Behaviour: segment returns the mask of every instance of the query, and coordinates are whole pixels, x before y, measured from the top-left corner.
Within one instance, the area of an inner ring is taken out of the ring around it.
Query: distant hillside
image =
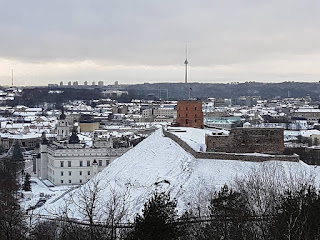
[[[189,94],[189,90],[191,87],[191,97],[205,99],[208,97],[223,98],[234,98],[242,96],[260,96],[264,99],[279,97],[283,98],[288,96],[293,97],[304,97],[308,95],[314,99],[318,99],[320,94],[320,83],[306,83],[294,82],[270,83],[248,82],[249,83],[229,84],[194,83],[185,84],[183,83],[166,83],[144,84],[140,84],[123,86],[123,89],[129,91],[138,98],[147,98],[148,94],[154,94],[157,98],[158,96],[159,89],[167,89],[169,99],[181,99],[188,98]]]
[[[115,99],[121,102],[129,102],[133,99],[148,99],[152,100],[158,98],[160,89],[168,92],[168,100],[174,100],[185,99],[189,98],[189,90],[191,98],[199,98],[205,101],[208,97],[221,98],[236,98],[242,96],[261,96],[262,99],[269,99],[277,97],[283,98],[290,97],[304,97],[308,95],[314,100],[320,101],[320,83],[304,83],[294,82],[270,83],[248,82],[249,83],[229,84],[195,83],[163,83],[145,84],[123,85],[119,86],[118,90],[123,90],[128,91],[128,95],[123,95]],[[70,100],[89,100],[102,98],[101,91],[105,89],[110,89],[114,90],[115,86],[93,87],[80,86],[75,88],[71,87],[58,87],[53,89],[48,87],[36,87],[24,88],[20,97],[16,97],[14,101],[1,104],[9,104],[13,106],[21,104],[28,106],[39,106],[45,102],[55,104],[58,106]],[[62,93],[50,93],[50,90],[58,90]]]

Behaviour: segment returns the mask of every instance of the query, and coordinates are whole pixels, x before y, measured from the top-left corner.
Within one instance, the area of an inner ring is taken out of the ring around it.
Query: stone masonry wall
[[[178,144],[187,152],[194,156],[195,158],[202,159],[207,159],[228,160],[239,160],[244,161],[259,162],[276,160],[279,161],[283,161],[298,162],[299,160],[299,156],[295,154],[293,155],[270,155],[264,156],[250,155],[234,153],[216,152],[198,152],[193,149],[186,143],[181,139],[175,135],[163,129],[163,133],[165,137],[169,137],[170,138]]]
[[[206,135],[206,143],[208,151],[214,151],[232,153],[252,153],[256,152],[260,153],[277,154],[283,154],[284,148],[284,137],[282,128],[236,128],[231,130],[229,136],[216,136]]]

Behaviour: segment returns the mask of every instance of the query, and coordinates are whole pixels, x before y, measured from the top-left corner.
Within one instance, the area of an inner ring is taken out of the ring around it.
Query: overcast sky
[[[11,69],[14,69],[15,85],[46,85],[50,83],[77,81],[81,84],[86,80],[90,83],[102,80],[106,84],[112,84],[116,81],[124,84],[163,82],[184,82],[185,45],[188,44],[189,82],[233,82],[256,81],[271,82],[294,81],[320,81],[320,0],[270,0],[266,1],[248,0],[196,0],[186,0],[182,1],[168,0],[155,1],[149,0],[95,0],[88,1],[76,0],[32,0],[26,1],[0,0],[0,85],[11,85]]]

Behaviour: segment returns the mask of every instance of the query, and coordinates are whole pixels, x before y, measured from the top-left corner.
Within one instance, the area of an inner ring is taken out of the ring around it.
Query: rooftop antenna
[[[186,45],[186,59],[184,63],[185,65],[185,83],[187,83],[187,67],[188,63],[187,56],[187,43]]]
[[[13,69],[11,69],[12,77],[12,88],[14,86],[13,73]]]

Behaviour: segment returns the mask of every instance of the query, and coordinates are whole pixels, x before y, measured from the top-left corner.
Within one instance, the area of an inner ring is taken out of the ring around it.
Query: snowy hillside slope
[[[320,169],[309,166],[301,162],[286,162],[274,161],[259,163],[225,160],[195,159],[193,156],[186,152],[176,143],[169,138],[164,137],[161,128],[154,133],[131,150],[112,162],[109,166],[95,176],[87,183],[53,203],[47,202],[43,207],[38,210],[42,214],[58,215],[62,213],[67,214],[71,217],[79,219],[86,219],[85,215],[81,209],[81,204],[89,201],[89,192],[97,182],[99,190],[95,218],[101,221],[106,217],[108,210],[106,210],[115,195],[124,203],[128,211],[128,219],[132,220],[136,213],[140,213],[143,205],[153,193],[155,190],[164,191],[170,191],[172,197],[178,199],[178,208],[180,213],[187,207],[195,203],[195,198],[200,198],[208,192],[217,190],[226,183],[231,184],[235,177],[240,177],[249,172],[253,168],[258,168],[267,166],[271,166],[276,169],[281,169],[288,176],[297,173],[303,172],[306,174],[319,175]],[[286,181],[290,181],[289,176]],[[315,181],[320,182],[318,178]]]

